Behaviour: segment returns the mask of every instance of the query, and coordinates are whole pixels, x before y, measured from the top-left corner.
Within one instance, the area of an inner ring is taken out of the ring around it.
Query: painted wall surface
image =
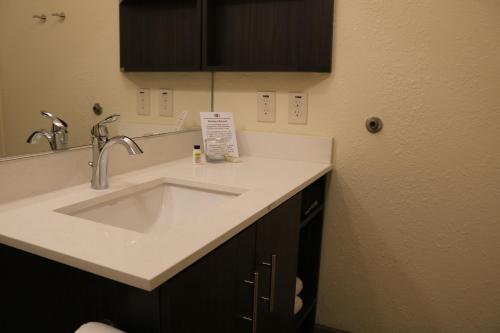
[[[238,73],[216,74],[215,110],[235,112],[238,127],[245,129],[335,136],[336,145],[334,161],[335,168],[329,193],[323,248],[318,320],[323,324],[354,332],[416,332],[500,332],[500,0],[443,0],[435,1],[366,0],[362,1],[336,0],[335,12],[334,71],[332,75],[314,74],[246,74]],[[287,91],[308,91],[310,116],[308,126],[287,125]],[[277,122],[273,124],[257,123],[256,118],[256,90],[277,90]],[[385,121],[385,129],[378,135],[369,135],[364,126],[365,118],[379,115]]]
[[[174,118],[158,117],[157,106],[159,99],[158,88],[174,89],[174,107],[176,115],[185,110],[191,112],[185,125],[189,128],[199,126],[198,113],[210,110],[210,87],[211,81],[209,73],[164,73],[146,74],[142,73],[128,74],[119,71],[119,1],[89,0],[85,1],[39,0],[0,0],[0,33],[3,57],[0,66],[0,76],[3,82],[5,130],[7,154],[12,155],[37,152],[48,149],[48,144],[29,145],[24,142],[33,130],[49,127],[49,122],[38,114],[41,109],[51,111],[68,122],[70,126],[70,145],[76,146],[90,143],[89,130],[98,119],[92,112],[94,102],[102,103],[106,114],[120,113],[127,122],[174,124]],[[151,103],[151,116],[136,116],[136,88],[152,88]],[[50,17],[44,25],[32,18],[33,14],[44,13]],[[68,15],[64,22],[50,16],[51,13],[63,11]]]
[[[318,319],[321,323],[354,332],[500,332],[500,176],[500,2],[496,0],[451,0],[431,1],[369,0],[361,1],[335,0],[334,74],[246,74],[238,73],[216,74],[216,110],[235,112],[238,127],[245,129],[335,136],[335,168],[329,193],[323,250]],[[4,87],[4,107],[16,110],[5,115],[5,123],[16,130],[6,134],[16,138],[11,147],[23,146],[24,132],[48,125],[36,114],[41,107],[64,115],[73,126],[72,135],[83,140],[88,136],[88,125],[93,119],[88,109],[96,101],[102,102],[108,113],[119,112],[134,120],[135,90],[138,86],[173,86],[176,91],[176,103],[188,105],[193,114],[207,109],[209,94],[204,88],[207,74],[123,74],[118,71],[118,32],[117,1],[0,0],[0,13],[9,13],[0,20],[0,33],[16,29],[17,33],[7,47],[22,50],[8,69],[0,66],[0,77],[13,84],[12,91]],[[308,91],[310,116],[307,126],[287,125],[287,91]],[[256,123],[256,90],[276,90],[278,94],[278,121],[274,124]],[[68,12],[68,20],[63,24],[53,21],[41,26],[30,18],[33,13],[61,11]],[[375,137],[364,130],[364,120],[370,115],[379,115],[385,122],[385,130]],[[70,89],[69,82],[77,82],[81,90]],[[20,128],[20,120],[27,122],[27,128]]]
[[[2,97],[1,82],[0,84],[0,156],[4,154],[4,147],[3,128],[4,124],[3,120],[2,103]]]
[[[4,125],[3,118],[3,102],[2,95],[3,97],[2,85],[3,87],[2,77],[1,72],[2,74],[3,55],[5,48],[3,45],[3,36],[5,33],[3,26],[0,19],[0,155],[1,157],[4,153],[4,148],[3,129]],[[2,1],[0,1],[0,13],[2,13]]]

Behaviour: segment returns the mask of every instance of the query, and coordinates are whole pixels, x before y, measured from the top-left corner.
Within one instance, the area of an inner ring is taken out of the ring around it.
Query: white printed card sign
[[[225,140],[226,144],[226,154],[231,157],[238,159],[239,155],[234,122],[233,113],[229,112],[201,112],[200,115],[203,139],[204,143],[208,139],[213,139],[217,138]]]

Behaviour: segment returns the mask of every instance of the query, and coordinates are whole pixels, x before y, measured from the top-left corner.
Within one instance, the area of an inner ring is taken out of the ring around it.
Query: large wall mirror
[[[199,112],[210,110],[210,98],[211,80],[210,73],[121,73],[119,62],[119,0],[96,0],[78,1],[56,0],[0,0],[0,12],[2,16],[0,23],[0,158],[45,152],[53,150],[43,131],[52,131],[53,121],[50,114],[68,124],[67,148],[90,144],[90,127],[110,114],[121,114],[120,121],[109,126],[110,133],[134,137],[199,127]],[[143,88],[149,93],[149,114],[139,114],[138,91]],[[172,90],[173,103],[168,105],[168,111],[164,112],[162,97],[163,89]],[[92,107],[97,103],[102,107],[103,113],[97,116]],[[40,135],[28,142],[28,138],[38,130]],[[187,113],[186,120],[180,120]]]

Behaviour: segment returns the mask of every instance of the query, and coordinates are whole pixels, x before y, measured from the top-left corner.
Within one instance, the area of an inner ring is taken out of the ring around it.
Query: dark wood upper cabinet
[[[120,41],[121,67],[123,71],[199,71],[201,67],[201,25],[202,11],[201,0],[123,0],[120,4]]]
[[[204,0],[203,44],[204,68],[208,70],[219,71],[297,71],[330,72],[332,55],[333,11],[333,0]]]
[[[333,0],[140,0],[123,0],[120,5],[121,65],[124,71],[279,71],[331,72],[333,27]]]

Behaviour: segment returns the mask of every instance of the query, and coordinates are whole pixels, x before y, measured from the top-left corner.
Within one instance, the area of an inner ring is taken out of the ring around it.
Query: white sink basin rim
[[[116,227],[143,233],[152,233],[166,230],[173,226],[206,213],[207,211],[215,209],[223,203],[235,198],[246,190],[222,186],[165,179],[161,179],[132,187],[58,209],[56,212]]]

